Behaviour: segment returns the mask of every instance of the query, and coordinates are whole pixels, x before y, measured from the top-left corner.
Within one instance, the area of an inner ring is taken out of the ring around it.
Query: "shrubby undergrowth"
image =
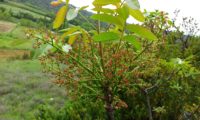
[[[182,50],[182,42],[184,42],[181,38],[185,34],[179,31],[179,28],[175,26],[174,22],[170,20],[165,12],[156,11],[152,12],[145,11],[145,16],[140,10],[140,6],[137,0],[93,0],[95,14],[90,18],[96,20],[96,24],[91,24],[91,30],[86,30],[78,26],[73,26],[59,30],[63,26],[64,21],[73,19],[77,16],[77,12],[86,8],[87,6],[77,9],[73,9],[75,12],[69,12],[68,6],[69,0],[66,0],[66,5],[61,7],[56,16],[53,26],[56,32],[46,31],[46,33],[34,35],[36,42],[35,47],[43,48],[43,53],[40,59],[46,71],[52,73],[55,77],[55,83],[65,88],[67,93],[68,98],[64,107],[59,110],[51,109],[47,104],[40,108],[36,118],[39,120],[51,120],[82,119],[87,120],[100,119],[119,120],[123,119],[126,120],[181,119],[199,119],[199,113],[200,91],[198,87],[200,85],[198,48],[193,44],[197,42],[198,38],[193,35],[190,38],[196,41],[188,40],[191,44]],[[143,23],[141,25],[135,24],[129,24],[126,22],[129,16],[130,16]],[[55,7],[63,2],[59,0],[51,3]],[[105,8],[106,5],[113,5],[115,9]],[[106,23],[107,27],[102,27],[102,22]],[[175,28],[177,31],[170,31],[171,28]],[[175,39],[179,36],[181,40]]]

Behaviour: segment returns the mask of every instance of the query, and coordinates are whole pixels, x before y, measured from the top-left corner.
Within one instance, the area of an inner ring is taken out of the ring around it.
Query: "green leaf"
[[[106,13],[110,14],[108,13],[113,14],[115,13],[115,10],[107,8],[95,8],[92,10],[97,11],[105,13]]]
[[[63,33],[64,32],[66,32],[62,34],[61,38],[63,39],[68,36],[73,35],[74,32],[76,34],[79,29],[79,27],[73,27],[71,28],[65,29],[65,31],[63,29]]]
[[[81,28],[78,26],[73,26],[68,28],[60,30],[58,31],[61,33],[66,32],[74,30],[79,30]]]
[[[108,22],[109,23],[118,25],[123,26],[124,25],[123,20],[120,16],[114,16],[106,14],[94,14],[96,15],[92,15],[91,18],[95,20],[99,20],[103,22]]]
[[[116,4],[121,2],[121,0],[95,0],[93,3],[94,6],[102,6],[110,4]]]
[[[123,7],[117,9],[118,14],[126,21],[129,16],[129,10],[128,6],[124,5]]]
[[[68,7],[66,6],[62,6],[64,7],[61,7],[59,11],[58,11],[55,19],[53,24],[53,28],[56,29],[58,28],[64,23],[65,17],[66,16]]]
[[[140,10],[135,10],[130,8],[129,11],[131,16],[137,20],[141,22],[144,22],[145,20],[145,18],[143,14]]]
[[[125,36],[124,39],[125,40],[132,44],[136,49],[136,50],[140,51],[142,47],[141,43],[137,40],[135,36],[131,35],[127,35],[129,36]]]
[[[77,17],[78,13],[78,10],[75,8],[70,8],[68,11],[67,15],[67,19],[68,21],[72,20]]]
[[[128,6],[133,9],[137,10],[140,9],[140,5],[138,1],[139,0],[125,0]]]
[[[74,32],[70,34],[68,34],[64,37],[70,37],[71,36],[83,34],[81,32],[77,31],[78,32]]]
[[[88,5],[86,6],[84,6],[79,9],[79,11],[85,10],[85,9],[89,7]]]
[[[106,32],[102,33],[98,34],[100,35],[96,35],[93,37],[94,41],[99,42],[103,42],[112,41],[119,40],[120,39],[120,35],[116,33],[112,32]]]
[[[149,30],[141,26],[133,24],[130,24],[125,27],[130,31],[133,32],[141,37],[145,38],[149,40],[157,40],[157,37]]]

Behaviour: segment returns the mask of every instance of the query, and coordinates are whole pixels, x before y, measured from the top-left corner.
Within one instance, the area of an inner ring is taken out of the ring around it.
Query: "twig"
[[[135,60],[139,58],[148,48],[149,46],[153,44],[153,42],[149,43],[137,56],[132,60]]]

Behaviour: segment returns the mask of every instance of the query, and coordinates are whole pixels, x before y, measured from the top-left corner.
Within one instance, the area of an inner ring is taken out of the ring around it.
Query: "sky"
[[[180,17],[184,16],[185,17],[190,17],[190,16],[194,18],[198,21],[200,22],[200,14],[199,16],[200,8],[200,1],[198,0],[139,0],[141,6],[141,10],[146,9],[149,11],[152,11],[156,9],[168,12],[171,18],[172,17],[174,16],[173,12],[177,9],[180,9]],[[93,0],[70,0],[70,3],[78,7],[84,6],[92,3]],[[92,7],[91,5],[89,9],[93,8]]]
[[[152,11],[157,10],[164,11],[168,13],[170,18],[173,19],[175,15],[174,16],[174,11],[176,10],[180,10],[180,12],[177,19],[176,24],[176,25],[180,26],[181,22],[183,17],[191,17],[195,19],[200,26],[200,13],[199,15],[200,9],[200,0],[139,0],[139,1],[141,8],[142,12],[145,8],[148,11]],[[90,7],[88,9],[88,11],[94,7],[90,4],[95,0],[70,0],[70,3],[76,6],[76,7],[80,7],[88,5],[90,5]],[[134,23],[136,22],[133,18],[129,18],[127,22],[130,23]],[[199,35],[200,35],[200,32],[196,33]],[[185,30],[181,28],[181,30],[182,30],[184,31]]]

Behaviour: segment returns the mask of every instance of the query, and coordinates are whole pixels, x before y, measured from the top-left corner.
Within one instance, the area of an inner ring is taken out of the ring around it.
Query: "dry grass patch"
[[[24,56],[30,56],[30,51],[26,50],[8,50],[4,49],[6,50],[0,50],[0,59],[16,58],[17,57],[22,58]]]
[[[10,32],[16,25],[16,24],[9,22],[4,21],[0,21],[0,32],[3,33]]]

